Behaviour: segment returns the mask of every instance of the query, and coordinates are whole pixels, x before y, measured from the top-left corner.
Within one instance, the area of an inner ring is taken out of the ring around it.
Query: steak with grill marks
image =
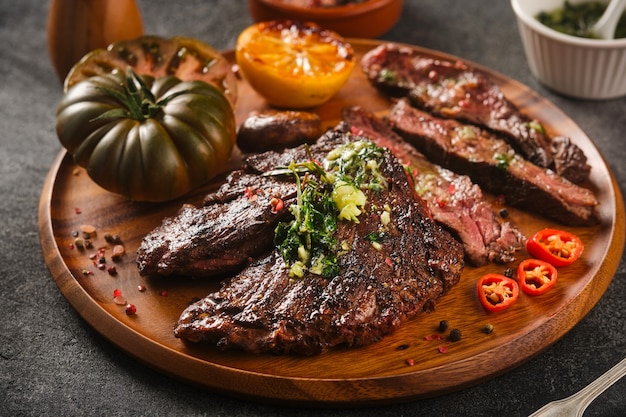
[[[281,152],[270,151],[248,156],[241,169],[232,172],[220,188],[206,196],[201,206],[184,205],[176,215],[164,219],[161,224],[145,236],[137,252],[136,263],[141,275],[182,276],[207,277],[239,270],[253,259],[272,249],[275,225],[289,215],[289,207],[296,199],[296,186],[292,179],[275,176],[264,176],[260,174],[273,170],[276,166],[287,166],[293,161],[307,161],[311,156],[321,158],[341,143],[335,137],[327,137],[309,148],[304,145]],[[272,205],[272,199],[280,200],[282,207]]]
[[[506,98],[501,90],[486,73],[463,62],[432,58],[421,54],[413,48],[392,43],[386,43],[370,51],[362,58],[361,66],[370,82],[378,88],[395,96],[407,96],[414,106],[433,113],[441,117],[450,118],[474,124],[500,134],[518,153],[538,166],[552,169],[560,175],[575,183],[580,183],[588,177],[590,169],[583,151],[567,138],[561,137],[550,139],[539,122],[528,117]]]
[[[389,122],[397,133],[407,141],[412,144],[432,161],[456,172],[470,176],[475,181],[484,189],[496,195],[504,195],[508,204],[530,211],[570,226],[589,226],[599,222],[595,208],[599,203],[592,192],[561,177],[550,170],[536,166],[521,157],[505,142],[495,137],[489,132],[472,125],[464,125],[455,120],[439,118],[411,106],[407,99],[400,99],[392,108],[389,114]]]
[[[224,186],[214,194],[210,194],[205,199],[205,204],[198,207],[186,203],[176,215],[165,219],[159,226],[145,236],[137,252],[137,265],[141,275],[182,276],[204,277],[223,274],[239,269],[252,258],[261,254],[271,247],[274,227],[288,212],[287,208],[295,196],[295,187],[293,183],[234,170],[229,176]],[[283,209],[272,214],[271,198],[280,198],[286,203]]]
[[[410,168],[416,189],[421,197],[426,201],[434,219],[453,233],[463,244],[466,260],[474,266],[484,265],[488,262],[508,263],[515,261],[515,253],[523,247],[526,238],[516,227],[496,213],[494,208],[483,196],[481,188],[472,182],[468,176],[458,174],[432,163],[414,147],[396,134],[389,124],[372,113],[358,107],[343,109],[342,118],[347,125],[344,129],[353,130],[368,137],[379,146],[387,148],[404,164]]]
[[[365,190],[367,201],[357,222],[339,221],[336,234],[337,242],[346,242],[338,256],[339,274],[333,278],[324,278],[308,271],[300,278],[292,277],[281,255],[275,250],[255,261],[231,279],[224,281],[220,290],[190,305],[181,315],[174,335],[187,341],[208,343],[222,349],[241,349],[247,352],[309,355],[318,354],[338,345],[361,346],[376,342],[422,311],[434,308],[438,298],[459,281],[463,265],[463,249],[459,242],[432,220],[426,207],[410,185],[402,165],[388,151],[384,151],[384,158],[378,167],[390,186],[381,191]],[[390,220],[379,244],[375,245],[370,240],[371,233],[381,230],[381,212],[390,209]],[[330,130],[321,138],[320,143],[351,141],[352,135]]]

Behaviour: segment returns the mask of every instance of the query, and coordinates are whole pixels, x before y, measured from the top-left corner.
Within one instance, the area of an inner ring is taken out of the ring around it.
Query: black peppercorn
[[[449,324],[447,320],[441,320],[439,324],[439,331],[444,332],[449,328]]]
[[[451,329],[449,337],[450,341],[455,342],[460,341],[462,337],[462,333],[461,332],[458,328]]]

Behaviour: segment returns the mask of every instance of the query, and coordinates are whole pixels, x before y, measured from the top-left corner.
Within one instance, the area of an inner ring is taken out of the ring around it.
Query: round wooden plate
[[[557,286],[541,297],[521,296],[515,305],[502,313],[488,314],[480,305],[475,294],[475,281],[486,272],[502,272],[506,266],[492,264],[480,268],[466,267],[460,283],[441,299],[435,311],[422,314],[376,344],[361,348],[339,348],[318,356],[304,357],[247,354],[240,352],[221,352],[211,347],[184,343],[173,336],[173,330],[180,313],[193,298],[202,297],[218,288],[218,280],[143,278],[137,272],[134,254],[144,235],[158,225],[164,217],[175,213],[184,202],[196,202],[219,181],[182,199],[164,204],[152,204],[131,202],[100,189],[64,151],[59,154],[45,181],[39,207],[39,232],[46,263],[61,292],[80,315],[97,331],[129,354],[162,372],[215,391],[271,402],[336,406],[343,405],[358,406],[423,398],[457,390],[503,373],[540,352],[565,334],[594,306],[609,285],[620,261],[625,239],[624,203],[613,175],[591,140],[577,125],[552,104],[524,86],[484,68],[502,88],[506,96],[528,114],[544,122],[550,132],[568,136],[584,150],[593,168],[588,186],[595,192],[601,204],[599,208],[600,226],[585,228],[570,228],[514,209],[510,209],[510,218],[527,236],[548,225],[563,228],[579,235],[585,244],[584,255],[575,264],[561,269]],[[389,101],[373,89],[357,68],[349,82],[334,100],[315,110],[329,127],[339,120],[341,107],[357,104],[381,114],[389,107]],[[240,122],[251,110],[265,108],[267,104],[241,80],[237,116]],[[97,232],[91,249],[72,248],[73,234],[83,225],[93,225]],[[427,340],[429,335],[436,334],[439,322],[444,319],[463,333],[462,341]],[[106,233],[120,235],[127,252],[118,262],[112,262],[110,246],[103,238]],[[115,264],[117,275],[99,269],[89,256],[104,247],[107,267]],[[124,306],[114,303],[114,289],[120,289],[126,300],[137,307],[136,315],[126,315]],[[351,40],[359,56],[379,44],[374,41]],[[422,53],[449,59],[455,57],[415,47]],[[487,322],[496,328],[490,335],[480,331]],[[233,52],[226,52],[226,56],[233,61]],[[522,251],[517,259],[529,256]]]

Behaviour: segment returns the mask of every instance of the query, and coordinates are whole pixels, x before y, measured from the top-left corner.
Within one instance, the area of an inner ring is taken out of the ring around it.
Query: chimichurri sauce
[[[608,5],[596,1],[577,4],[572,4],[567,0],[562,7],[552,11],[540,12],[536,17],[538,21],[547,26],[562,33],[574,36],[586,38],[599,39],[599,35],[593,33],[592,26],[599,20]],[[618,23],[615,34],[615,38],[626,38],[626,14],[623,14]]]

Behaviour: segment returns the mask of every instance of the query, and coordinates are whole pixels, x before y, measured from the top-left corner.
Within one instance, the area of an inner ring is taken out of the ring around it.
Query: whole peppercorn
[[[458,328],[451,329],[449,337],[450,341],[455,342],[460,341],[462,337],[462,333],[461,332]]]
[[[493,332],[494,328],[495,327],[491,324],[485,324],[483,328],[483,332],[486,334],[491,334]]]
[[[439,331],[444,332],[448,330],[449,326],[449,324],[447,320],[441,320],[439,324]]]
[[[130,316],[135,315],[137,311],[136,306],[133,304],[127,304],[125,310],[126,314]]]

